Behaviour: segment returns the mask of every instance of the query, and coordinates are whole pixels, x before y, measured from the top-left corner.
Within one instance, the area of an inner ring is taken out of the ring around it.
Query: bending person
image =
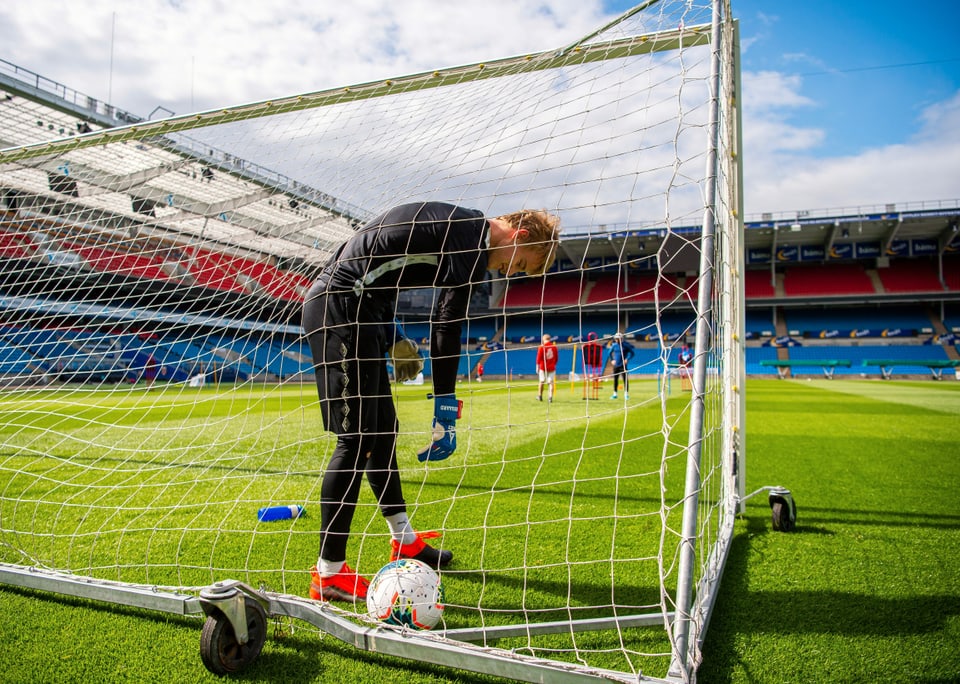
[[[346,564],[346,547],[363,477],[369,482],[392,536],[391,559],[414,558],[437,568],[452,562],[452,551],[431,547],[415,532],[408,518],[397,463],[396,446],[399,427],[391,390],[386,355],[391,352],[398,381],[419,371],[407,340],[393,323],[399,289],[439,287],[431,328],[430,349],[434,403],[432,442],[417,454],[420,461],[443,460],[456,450],[456,425],[461,405],[455,394],[462,330],[472,286],[482,283],[488,269],[506,277],[518,273],[541,276],[554,262],[559,240],[559,219],[545,212],[525,210],[489,219],[479,211],[433,201],[396,206],[362,227],[333,255],[307,294],[303,310],[303,325],[312,353],[324,428],[337,436],[337,442],[322,479],[320,548],[317,566],[313,568],[310,595],[312,599],[356,601],[365,598],[369,582]]]

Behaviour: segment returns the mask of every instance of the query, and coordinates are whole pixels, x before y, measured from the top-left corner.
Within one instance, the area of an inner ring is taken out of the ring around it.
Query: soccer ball
[[[424,563],[411,559],[400,559],[389,563],[379,570],[372,580],[368,589],[366,601],[368,613],[373,617],[388,624],[411,627],[415,629],[431,629],[440,621],[444,608],[444,597],[442,585],[436,572]]]

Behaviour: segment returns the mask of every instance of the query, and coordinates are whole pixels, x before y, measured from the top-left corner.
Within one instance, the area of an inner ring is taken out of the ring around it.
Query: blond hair
[[[554,263],[559,248],[560,218],[542,210],[529,210],[525,209],[498,217],[516,230],[526,230],[526,236],[518,240],[518,244],[523,244],[533,247],[535,252],[541,256],[542,260],[539,268],[532,268],[527,270],[527,276],[537,276],[545,274]]]

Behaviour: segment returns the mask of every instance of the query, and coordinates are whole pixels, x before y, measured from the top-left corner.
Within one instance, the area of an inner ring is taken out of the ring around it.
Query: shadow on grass
[[[271,620],[263,650],[257,658],[244,669],[216,681],[233,682],[275,682],[279,684],[303,681],[359,682],[414,681],[455,681],[467,684],[489,684],[503,680],[488,676],[361,650],[332,637],[318,639],[315,634],[293,636],[286,632],[287,625],[277,631]],[[111,616],[130,618],[171,630],[168,642],[186,641],[195,643],[195,661],[165,665],[157,662],[142,662],[143,672],[151,673],[158,667],[173,677],[172,681],[207,681],[212,678],[203,665],[199,651],[203,618],[179,615],[13,586],[3,586],[4,591],[32,599],[48,601],[60,608],[91,611],[109,623]],[[69,657],[75,663],[88,656],[98,666],[104,667],[103,656],[94,651],[87,654],[74,654]],[[142,672],[128,681],[146,681]],[[110,630],[105,628],[101,637],[109,638]]]
[[[464,684],[487,684],[504,681],[502,679],[468,671],[366,651],[332,637],[322,639],[286,636],[278,639],[268,639],[263,652],[250,669],[238,675],[231,675],[226,681],[249,681],[286,683],[296,681],[365,682],[430,681],[454,681]]]
[[[509,590],[504,592],[489,591],[490,594],[505,597],[500,606],[485,600],[483,609],[516,610],[515,598],[518,592],[532,593],[555,596],[561,601],[556,611],[568,618],[569,610],[566,603],[574,596],[578,605],[585,606],[605,606],[611,602],[610,588],[609,584],[544,580],[516,574],[473,572],[464,572],[457,575],[458,580],[469,581],[487,586],[496,585]],[[631,607],[644,612],[660,610],[660,594],[657,586],[638,586],[618,584],[616,588],[616,600],[621,615]],[[611,613],[613,609],[599,609],[596,613],[578,610],[578,617],[596,617]],[[537,610],[541,617],[551,611]]]
[[[940,513],[905,512],[898,510],[881,510],[802,506],[798,504],[799,514],[797,533],[807,532],[808,523],[825,523],[849,526],[866,525],[866,526],[920,528],[925,527],[936,529],[960,529],[960,515],[947,515]],[[799,526],[802,519],[803,527]]]
[[[744,666],[737,646],[742,635],[829,635],[849,637],[906,637],[931,634],[944,630],[948,622],[960,615],[960,595],[946,592],[919,594],[924,588],[918,586],[918,595],[892,598],[843,591],[769,590],[756,591],[748,588],[750,545],[764,535],[783,533],[771,531],[767,518],[747,517],[747,529],[735,535],[725,568],[722,586],[707,634],[699,680],[705,682],[730,682],[737,668]],[[835,534],[826,528],[804,524],[790,534]],[[812,519],[804,508],[804,522]],[[851,521],[844,517],[841,522],[848,525]]]

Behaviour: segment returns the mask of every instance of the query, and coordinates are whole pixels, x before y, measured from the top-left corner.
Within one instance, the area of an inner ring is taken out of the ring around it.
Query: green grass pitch
[[[699,672],[699,682],[943,682],[960,680],[960,449],[960,382],[923,382],[750,380],[747,386],[747,492],[772,484],[790,488],[799,508],[795,533],[773,533],[765,495],[753,497],[739,521]],[[115,393],[71,391],[54,404],[51,394],[10,394],[0,407],[0,562],[26,563],[20,549],[52,565],[79,568],[114,580],[197,587],[229,576],[297,595],[306,590],[306,569],[315,558],[319,477],[332,440],[319,429],[312,387],[188,392],[181,388]],[[423,468],[412,455],[425,439],[429,410],[424,388],[400,387],[401,464],[417,527],[440,527],[457,555],[457,570],[446,582],[451,626],[459,626],[456,605],[482,605],[492,611],[518,604],[524,584],[530,604],[574,588],[573,605],[644,606],[658,599],[648,557],[659,525],[657,468],[664,443],[646,438],[662,419],[652,383],[635,382],[627,420],[606,398],[589,406],[561,383],[555,404],[537,403],[529,383],[498,390],[492,381],[468,396],[468,414],[460,425],[460,451],[447,462]],[[0,669],[6,682],[217,681],[199,662],[199,621],[0,586]],[[491,682],[494,678],[428,667],[361,652],[294,623],[268,639],[262,655],[238,682]],[[370,569],[384,553],[385,532],[366,489],[350,554]],[[304,503],[309,513],[293,525],[254,535],[256,505],[287,501]],[[606,577],[596,578],[597,567],[568,564],[561,551],[569,539],[588,558],[606,557]],[[633,650],[663,650],[659,630],[632,634],[628,643]],[[675,389],[668,406],[678,425],[674,440],[683,444],[685,394]],[[668,468],[667,489],[682,487],[682,461]],[[622,587],[611,600],[608,579],[611,568]],[[602,646],[600,636],[578,637],[588,649]],[[539,568],[534,576],[515,568],[524,562]],[[467,570],[481,565],[491,571],[483,578]],[[670,459],[680,459],[680,447],[665,447]],[[512,558],[516,548],[527,548],[528,559]],[[70,532],[69,545],[51,534]],[[606,475],[619,472],[619,487]]]

